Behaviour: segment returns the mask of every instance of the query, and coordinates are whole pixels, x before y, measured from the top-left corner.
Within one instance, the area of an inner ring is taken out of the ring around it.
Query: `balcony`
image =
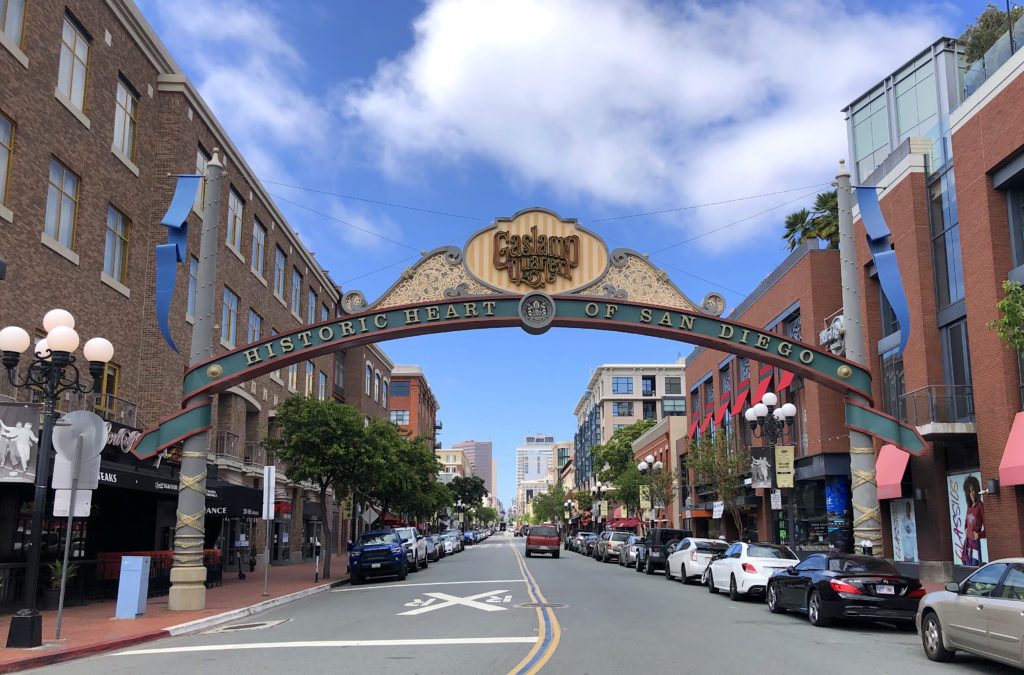
[[[64,413],[80,410],[86,410],[94,412],[107,421],[135,428],[143,428],[139,422],[136,403],[110,394],[83,394],[75,392],[65,392],[57,402],[56,408],[59,412]]]
[[[243,449],[242,444],[238,435],[225,430],[220,430],[216,437],[215,454],[215,460],[218,465],[223,465],[239,469],[243,469]]]
[[[968,66],[962,71],[963,95],[964,100],[980,88],[1015,52],[1019,50],[1024,42],[1024,15],[1014,25],[1012,31],[1005,32],[981,58]]]
[[[913,425],[924,438],[931,439],[976,433],[975,426],[975,416],[972,386],[934,385],[909,392],[903,395],[900,400],[902,416],[907,423]]]
[[[443,429],[443,423],[440,421],[436,421],[434,425],[434,427],[435,431],[439,431]]]
[[[261,474],[266,461],[267,454],[265,446],[260,441],[248,441],[244,444],[243,457],[242,461],[244,469],[247,473]]]

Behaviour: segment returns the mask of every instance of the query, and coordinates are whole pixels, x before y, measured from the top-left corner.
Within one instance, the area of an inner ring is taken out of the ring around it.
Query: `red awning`
[[[779,392],[783,391],[790,386],[795,378],[795,374],[791,372],[783,370],[780,370],[780,375],[777,387]]]
[[[999,467],[999,477],[1002,485],[1024,485],[1024,412],[1018,412],[1015,416]]]
[[[747,398],[749,394],[749,389],[745,389],[739,393],[731,410],[732,415],[739,415],[742,411]]]
[[[720,425],[725,414],[730,405],[730,401],[726,400],[725,402],[721,404],[715,415],[714,422],[716,426]]]
[[[710,427],[714,412],[709,412],[701,425],[702,429],[706,430],[710,429]]]
[[[758,386],[754,395],[751,400],[752,404],[760,403],[762,398],[769,388],[772,380],[772,375],[770,371],[765,378],[759,382]]]
[[[613,520],[607,523],[607,527],[612,528],[636,528],[640,523],[639,519],[633,517]]]
[[[876,461],[877,495],[879,499],[897,499],[902,497],[902,481],[910,456],[907,452],[891,444],[883,445]]]
[[[699,429],[700,420],[698,419],[694,421],[689,430],[689,434],[688,434],[690,438],[695,438],[696,434]]]

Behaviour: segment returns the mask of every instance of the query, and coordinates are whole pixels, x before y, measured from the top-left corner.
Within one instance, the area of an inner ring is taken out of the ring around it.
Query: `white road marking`
[[[391,588],[407,588],[421,586],[452,585],[477,584],[525,583],[523,579],[504,579],[502,580],[483,580],[440,582],[428,582],[409,584],[401,582],[362,587],[354,587],[334,589],[330,592],[340,592],[367,591],[379,590]]]
[[[486,597],[493,597],[497,594],[508,592],[504,589],[480,593],[466,597],[459,597],[437,592],[425,593],[431,598],[446,601],[438,604],[432,604],[432,600],[415,600],[411,603],[406,603],[406,606],[415,606],[416,608],[408,611],[399,613],[398,616],[409,616],[416,615],[458,605],[470,607],[488,612],[505,611],[504,607],[497,607],[477,601],[478,599]]]
[[[127,656],[236,650],[241,649],[285,649],[318,648],[379,647],[412,646],[508,644],[533,643],[538,639],[535,635],[528,637],[500,637],[412,639],[374,640],[299,641],[293,642],[226,644],[132,650],[114,653],[113,656]]]

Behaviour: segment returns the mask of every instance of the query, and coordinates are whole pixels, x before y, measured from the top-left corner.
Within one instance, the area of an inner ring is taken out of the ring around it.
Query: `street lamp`
[[[792,403],[786,403],[777,408],[778,398],[774,392],[766,392],[760,402],[749,408],[743,413],[755,438],[762,438],[767,441],[767,445],[771,458],[775,457],[775,447],[778,442],[784,439],[787,433],[793,433],[792,428],[797,411],[796,406]],[[795,500],[792,493],[789,500],[788,517],[789,541],[795,546],[796,542],[795,533]]]
[[[651,487],[652,483],[650,477],[654,471],[662,471],[665,465],[659,460],[656,461],[654,455],[647,455],[637,466],[638,472],[646,479],[645,482],[648,488],[648,495],[651,500],[651,513],[649,513],[650,527],[653,528],[655,520],[653,517],[654,506],[653,495],[651,495]]]
[[[12,386],[37,392],[43,400],[43,425],[39,438],[39,450],[37,454],[30,546],[26,563],[23,608],[11,618],[7,648],[28,648],[40,646],[42,642],[42,618],[36,607],[40,558],[42,522],[45,514],[56,400],[65,392],[71,391],[83,394],[96,393],[100,389],[106,364],[113,356],[113,346],[106,338],[94,337],[85,343],[83,350],[92,380],[92,387],[83,387],[73,353],[78,349],[80,338],[74,329],[75,321],[70,312],[62,309],[52,309],[44,316],[43,325],[48,332],[46,338],[37,341],[26,374],[19,378],[17,370],[21,356],[28,348],[31,341],[28,331],[16,326],[9,326],[0,330],[0,359]]]
[[[597,479],[596,484],[596,489],[594,497],[594,510],[595,514],[594,519],[595,532],[600,533],[601,529],[600,523],[601,507],[601,501],[603,494],[603,485],[601,481]]]

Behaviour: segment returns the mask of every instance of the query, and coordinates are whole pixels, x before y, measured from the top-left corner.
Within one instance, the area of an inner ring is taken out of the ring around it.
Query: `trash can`
[[[115,618],[133,619],[144,614],[147,600],[151,558],[147,556],[124,556],[121,560],[121,564]]]

